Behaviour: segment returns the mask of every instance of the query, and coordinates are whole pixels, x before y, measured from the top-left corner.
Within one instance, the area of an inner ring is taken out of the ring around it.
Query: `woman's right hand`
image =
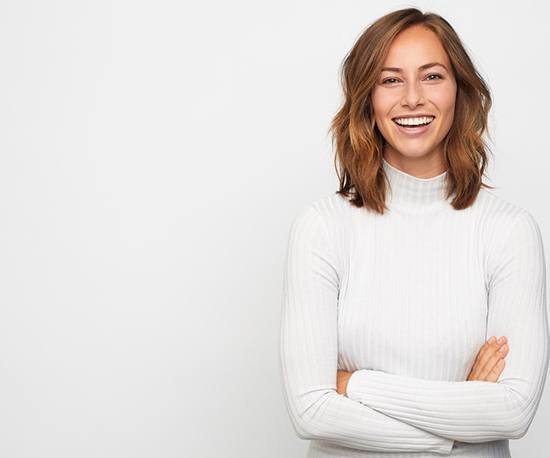
[[[508,353],[508,346],[506,337],[502,336],[498,341],[494,335],[481,347],[467,380],[472,381],[476,380],[483,381],[496,382],[505,366],[504,358]]]

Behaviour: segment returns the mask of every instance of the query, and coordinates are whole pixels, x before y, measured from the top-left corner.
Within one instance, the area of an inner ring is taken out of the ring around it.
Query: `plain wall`
[[[283,261],[290,221],[303,206],[338,189],[328,128],[342,98],[338,71],[344,57],[366,26],[389,11],[410,5],[441,14],[456,28],[495,98],[490,120],[495,158],[489,170],[490,183],[499,187],[497,193],[531,211],[542,228],[547,254],[550,246],[550,212],[544,198],[549,193],[548,78],[550,33],[547,2],[451,1],[414,2],[372,1],[183,2],[175,1],[52,1],[4,0],[0,5],[1,94],[0,177],[0,457],[36,457],[164,457],[303,457],[308,444],[295,436],[285,409],[280,383],[278,353]],[[550,398],[545,394],[527,436],[510,444],[515,457],[545,458],[550,415]]]

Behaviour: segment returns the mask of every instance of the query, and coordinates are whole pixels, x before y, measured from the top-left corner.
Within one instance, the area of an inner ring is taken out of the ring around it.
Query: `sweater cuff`
[[[384,388],[384,372],[367,369],[363,369],[360,371],[354,371],[348,380],[346,388],[346,396],[351,399],[368,406],[376,410],[372,405],[369,405],[369,396],[373,396],[372,399],[375,399],[376,391]],[[433,434],[440,440],[440,446],[436,453],[444,455],[451,455],[455,440]],[[372,393],[368,390],[371,388],[375,391]]]
[[[384,387],[383,372],[370,369],[363,369],[354,371],[348,380],[346,391],[346,396],[351,399],[360,402],[373,408],[370,401],[374,401],[377,390],[384,390]],[[370,392],[372,388],[375,392]]]
[[[447,455],[451,455],[455,440],[439,436],[441,441],[440,454]]]

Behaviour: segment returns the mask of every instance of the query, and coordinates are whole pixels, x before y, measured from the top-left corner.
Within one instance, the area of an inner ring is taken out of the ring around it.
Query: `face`
[[[414,26],[402,32],[394,39],[383,65],[384,70],[380,74],[373,89],[372,100],[376,125],[387,142],[384,151],[385,158],[394,158],[394,164],[421,157],[432,160],[442,160],[443,154],[442,143],[453,122],[457,86],[448,56],[436,34],[430,30],[420,26]],[[421,119],[411,119],[405,122],[409,124],[428,121],[425,116],[435,118],[425,127],[401,127],[395,122],[395,118],[410,117],[414,115],[421,115]],[[422,68],[427,64],[441,64]]]

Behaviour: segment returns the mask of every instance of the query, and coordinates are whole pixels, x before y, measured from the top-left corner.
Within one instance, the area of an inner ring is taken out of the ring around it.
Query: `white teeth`
[[[416,125],[423,125],[428,124],[435,118],[433,117],[420,117],[416,118],[397,118],[394,120],[397,124],[402,125],[409,125],[407,126]]]

